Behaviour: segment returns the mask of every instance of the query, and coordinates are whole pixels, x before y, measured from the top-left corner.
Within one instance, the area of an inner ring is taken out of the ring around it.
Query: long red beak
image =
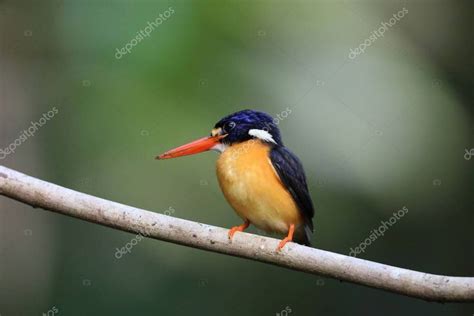
[[[227,135],[219,135],[215,136],[211,136],[202,138],[181,146],[170,150],[156,157],[155,159],[169,159],[189,155],[200,153],[209,150],[217,144],[218,144],[220,139],[224,138]]]

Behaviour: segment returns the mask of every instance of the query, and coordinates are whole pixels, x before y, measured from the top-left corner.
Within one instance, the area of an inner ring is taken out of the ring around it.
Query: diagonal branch
[[[231,243],[227,236],[228,230],[221,228],[172,217],[128,206],[75,191],[31,177],[0,165],[0,194],[30,205],[124,231],[137,233],[138,232],[148,237],[191,247],[254,260],[313,274],[321,275],[431,301],[450,302],[474,302],[474,277],[457,277],[436,275],[399,268],[291,243],[280,252],[275,251],[278,243],[276,239],[245,233],[237,233]]]

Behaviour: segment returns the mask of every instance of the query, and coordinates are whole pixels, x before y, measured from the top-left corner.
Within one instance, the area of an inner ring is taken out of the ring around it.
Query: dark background
[[[474,146],[472,1],[88,1],[11,1],[0,1],[0,148],[5,148],[44,113],[56,106],[58,113],[0,164],[60,185],[108,199],[162,213],[171,208],[173,216],[224,227],[241,223],[225,201],[215,180],[215,153],[159,162],[152,158],[165,150],[208,134],[215,122],[225,115],[248,107],[276,116],[289,108],[292,113],[279,123],[285,144],[303,160],[316,207],[314,247],[346,254],[404,205],[410,211],[366,249],[361,258],[430,273],[459,276],[474,276],[473,206],[474,162],[463,157]],[[116,260],[114,251],[132,240],[133,235],[40,210],[0,197],[0,316],[39,315],[57,310],[57,315],[285,315],[324,315],[473,315],[474,304],[445,304],[433,303],[245,260],[146,239],[139,242],[130,253]],[[115,58],[115,52],[171,6],[175,12],[120,60]],[[403,7],[409,12],[354,60],[349,58],[350,49],[356,48]]]

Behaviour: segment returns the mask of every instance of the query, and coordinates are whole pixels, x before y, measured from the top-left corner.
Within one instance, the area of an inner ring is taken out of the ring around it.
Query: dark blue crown
[[[263,112],[251,110],[243,110],[238,112],[228,115],[215,124],[215,128],[222,128],[223,132],[229,135],[222,140],[222,142],[230,144],[245,141],[254,138],[253,136],[249,135],[249,131],[253,129],[263,130],[269,133],[278,145],[283,145],[281,138],[280,132],[272,117],[269,115]]]

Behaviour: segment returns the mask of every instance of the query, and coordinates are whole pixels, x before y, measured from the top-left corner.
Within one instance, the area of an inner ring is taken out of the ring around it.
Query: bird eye
[[[224,126],[223,130],[227,133],[233,129],[234,129],[237,124],[235,122],[231,121],[227,123]]]

